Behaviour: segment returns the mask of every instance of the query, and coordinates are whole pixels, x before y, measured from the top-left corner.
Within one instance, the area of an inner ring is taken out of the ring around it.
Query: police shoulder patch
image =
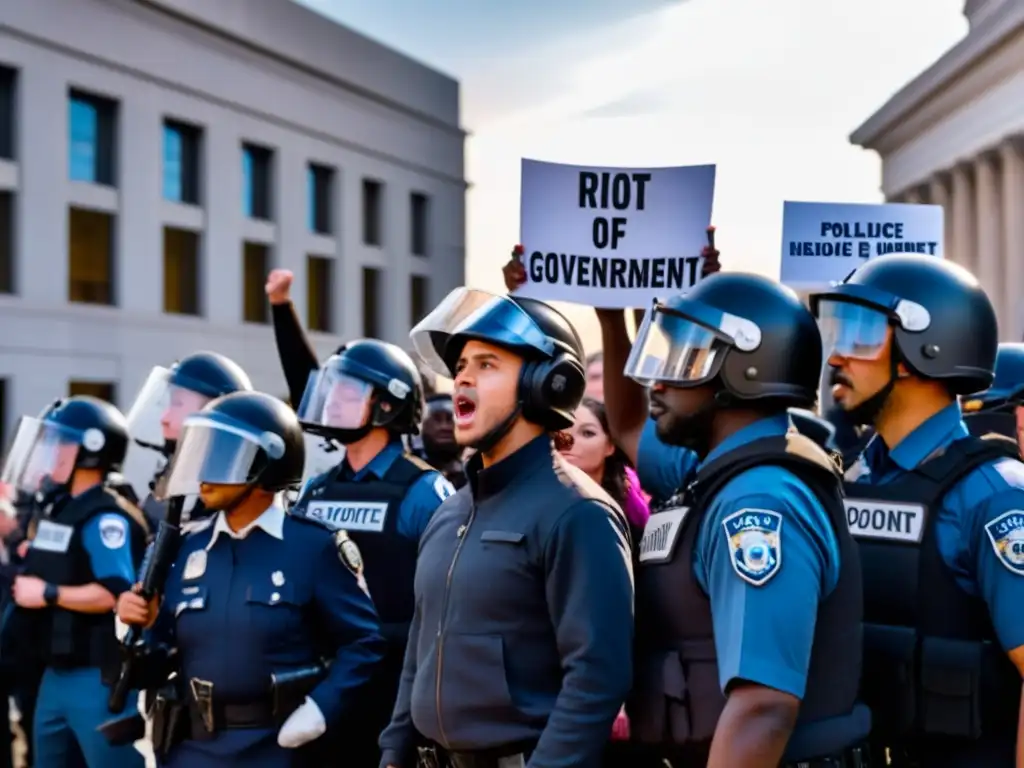
[[[113,550],[121,548],[125,543],[127,539],[127,525],[124,519],[120,515],[114,514],[103,514],[99,520],[99,531],[101,540],[105,547]]]
[[[433,483],[433,488],[438,497],[442,501],[455,494],[455,487],[442,475],[438,474]]]
[[[781,530],[783,519],[780,513],[765,509],[745,508],[726,517],[722,523],[729,550],[731,563],[738,576],[753,586],[763,586],[780,571],[781,564]]]
[[[362,574],[363,568],[363,561],[359,548],[350,538],[346,531],[339,529],[334,534],[335,545],[342,563],[357,576]]]
[[[985,531],[1000,562],[1012,572],[1018,575],[1024,575],[1024,510],[1015,509],[1003,513],[985,525]]]

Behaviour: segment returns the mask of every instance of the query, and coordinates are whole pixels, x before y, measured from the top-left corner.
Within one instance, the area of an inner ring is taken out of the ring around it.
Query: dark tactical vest
[[[413,484],[425,473],[434,470],[422,460],[410,454],[403,454],[396,458],[382,479],[371,476],[360,482],[345,481],[338,478],[340,469],[332,470],[309,491],[303,503],[294,509],[293,513],[315,520],[334,530],[344,529],[359,548],[364,562],[366,582],[381,620],[385,637],[405,645],[415,605],[413,586],[419,541],[397,533],[397,521],[400,507]]]
[[[633,732],[640,741],[688,751],[693,765],[702,765],[726,701],[720,686],[709,597],[697,583],[693,571],[693,551],[702,519],[718,492],[741,472],[761,466],[777,466],[792,472],[813,492],[830,517],[837,538],[842,565],[836,589],[819,605],[806,692],[787,759],[797,760],[837,753],[858,739],[854,724],[818,727],[824,721],[849,718],[855,709],[861,669],[862,629],[861,575],[855,544],[847,532],[838,469],[833,459],[812,440],[792,430],[788,435],[756,440],[701,467],[693,485],[652,513],[641,544],[636,582],[637,600],[637,656],[634,691],[628,706]],[[807,731],[826,735],[822,738],[809,738],[797,746],[801,726],[813,724]]]
[[[982,411],[963,415],[963,420],[971,435],[987,438],[991,435],[1012,439],[1016,443],[1017,431],[1016,417],[1013,411]]]
[[[98,486],[74,498],[65,497],[55,503],[47,517],[38,521],[32,546],[25,557],[25,573],[60,586],[82,586],[96,581],[89,555],[83,545],[82,530],[86,523],[96,516],[105,513],[117,514],[124,520],[131,538],[132,557],[135,567],[139,566],[145,550],[147,533],[141,512],[109,488]],[[117,644],[112,613],[90,614],[66,610],[56,606],[32,611],[24,630],[30,632],[37,652],[46,665],[58,668],[102,667],[117,659]]]
[[[865,632],[863,699],[873,710],[874,736],[892,747],[920,735],[942,735],[972,739],[984,736],[1005,736],[1015,734],[1021,685],[1020,676],[999,647],[984,601],[963,591],[941,557],[936,542],[933,511],[939,508],[946,493],[979,466],[1004,458],[1017,458],[1017,446],[1004,440],[965,437],[896,480],[879,486],[856,482],[857,464],[850,469],[845,487],[848,524],[860,550],[864,578]]]

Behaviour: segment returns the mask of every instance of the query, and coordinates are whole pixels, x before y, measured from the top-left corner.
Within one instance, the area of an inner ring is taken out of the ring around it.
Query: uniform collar
[[[279,540],[283,540],[283,529],[285,515],[280,496],[277,496],[272,505],[265,510],[258,518],[244,528],[237,532],[233,531],[228,525],[223,511],[217,513],[211,534],[210,540],[206,547],[207,552],[211,549],[221,533],[232,539],[244,539],[255,529],[259,528],[269,535]]]
[[[467,462],[466,472],[475,497],[481,499],[497,494],[516,479],[527,482],[542,465],[553,466],[554,458],[554,449],[551,438],[548,434],[542,434],[524,445],[515,452],[487,468],[482,468],[482,457],[477,453]]]
[[[790,426],[788,413],[780,413],[760,419],[740,429],[725,439],[708,454],[700,465],[703,466],[725,454],[737,449],[750,442],[757,440],[786,434]]]
[[[359,482],[365,479],[368,475],[372,475],[379,479],[383,479],[394,463],[404,452],[404,446],[400,440],[394,440],[388,444],[371,459],[369,463],[355,473],[345,458],[342,463],[342,477],[351,481]]]
[[[912,471],[935,452],[946,447],[956,440],[967,437],[969,433],[963,421],[959,404],[954,402],[931,417],[920,425],[894,447],[888,450],[888,458],[904,471]],[[884,448],[884,442],[876,435],[869,446],[872,451],[868,456],[869,466],[876,452]],[[881,444],[881,449],[872,447],[876,442]]]

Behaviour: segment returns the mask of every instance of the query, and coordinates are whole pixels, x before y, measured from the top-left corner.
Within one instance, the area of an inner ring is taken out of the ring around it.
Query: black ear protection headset
[[[567,424],[550,422],[557,420],[557,412],[567,413],[572,411],[580,401],[586,386],[586,375],[581,363],[575,356],[559,350],[553,358],[525,361],[521,372],[518,385],[523,417],[528,421],[553,429],[565,429]]]

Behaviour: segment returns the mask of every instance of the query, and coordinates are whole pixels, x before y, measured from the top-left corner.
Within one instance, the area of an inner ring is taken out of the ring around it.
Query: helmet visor
[[[679,386],[694,385],[707,381],[714,375],[716,358],[728,344],[719,332],[680,314],[656,305],[648,310],[638,331],[623,374],[646,386],[661,383]]]
[[[162,449],[167,441],[177,440],[180,436],[182,426],[186,418],[200,411],[211,399],[198,392],[171,383],[172,371],[158,366],[153,368],[136,397],[127,415],[128,433],[135,442],[149,448]]]
[[[300,422],[307,425],[331,427],[338,429],[359,429],[367,424],[372,411],[373,399],[373,386],[369,383],[341,372],[331,365],[325,365],[318,371],[311,374],[301,403],[297,412]]]
[[[87,438],[82,432],[49,422],[30,417],[22,417],[0,473],[0,482],[23,492],[34,493],[42,489],[44,478],[59,485],[69,481],[74,470],[81,446]],[[89,447],[98,450],[102,448],[103,434],[97,430],[88,430]]]
[[[202,416],[194,416],[187,420],[168,473],[166,491],[166,496],[187,496],[199,493],[201,484],[242,485],[255,481],[267,465],[267,456],[279,458],[285,449],[280,436],[270,433],[257,435],[243,428]]]
[[[473,289],[459,288],[452,292],[439,306],[416,325],[410,333],[415,352],[427,368],[437,375],[451,378],[454,372],[448,365],[445,347],[452,336],[464,334],[492,342],[496,345],[522,350],[534,350],[548,357],[554,352],[554,344],[525,311],[509,298]]]
[[[845,301],[821,299],[817,308],[818,321],[825,358],[835,356],[869,361],[878,359],[884,352],[890,331],[890,319],[888,314],[873,308]]]

